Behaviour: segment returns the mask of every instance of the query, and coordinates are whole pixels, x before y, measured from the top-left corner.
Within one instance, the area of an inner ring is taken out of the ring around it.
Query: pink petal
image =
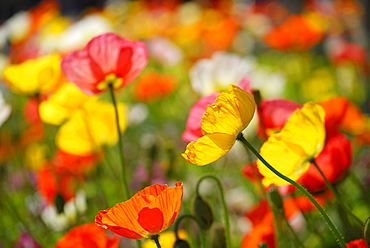
[[[131,58],[131,67],[125,78],[125,85],[126,85],[134,80],[143,69],[146,65],[148,61],[148,51],[145,43],[140,41],[137,41],[132,43],[133,54]]]
[[[121,50],[122,46],[131,41],[122,38],[116,34],[112,33],[106,33],[101,35],[94,38],[87,44],[85,49],[93,61],[95,61],[99,66],[104,75],[107,75],[116,71],[117,67],[117,63]]]
[[[92,94],[96,93],[95,85],[101,81],[104,77],[98,65],[91,60],[86,51],[78,51],[68,55],[63,58],[61,65],[63,72],[68,80],[76,84],[80,89],[88,94]]]

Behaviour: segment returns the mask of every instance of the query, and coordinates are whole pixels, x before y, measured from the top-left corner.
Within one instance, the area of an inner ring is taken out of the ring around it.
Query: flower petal
[[[160,232],[163,228],[164,221],[164,217],[162,212],[160,209],[156,208],[151,209],[147,207],[145,207],[139,212],[138,217],[138,222],[148,233],[152,234],[156,234]]]
[[[226,154],[232,147],[236,139],[237,136],[223,133],[215,133],[213,134],[208,134],[200,138],[196,141],[191,142],[187,145],[186,150],[182,155],[188,162],[198,165],[206,165],[213,162],[217,160]]]

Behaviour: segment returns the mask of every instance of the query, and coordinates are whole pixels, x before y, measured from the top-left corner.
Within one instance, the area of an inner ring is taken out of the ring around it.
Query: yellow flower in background
[[[208,106],[204,115],[203,114],[201,125],[203,136],[196,141],[192,141],[187,145],[186,150],[182,155],[188,162],[198,165],[206,165],[217,160],[226,154],[233,146],[239,133],[241,133],[249,124],[253,117],[255,109],[255,103],[253,95],[241,89],[235,85],[229,85],[229,91],[220,93],[214,104]]]
[[[75,111],[79,110],[87,100],[91,99],[95,99],[95,97],[91,97],[80,90],[75,84],[71,83],[65,83],[53,94],[46,100],[41,103],[39,109],[41,118],[43,122],[53,125],[59,125],[63,122],[71,117]]]
[[[61,59],[59,55],[53,54],[55,55],[49,55],[35,59],[31,59],[19,64],[15,64],[9,65],[4,69],[3,76],[12,91],[17,94],[30,96],[35,95],[41,93],[41,94],[46,93],[53,89],[59,81],[61,76],[61,67],[60,65]]]
[[[116,130],[116,119],[113,104],[101,101],[88,101],[82,109],[74,113],[68,121],[61,125],[56,135],[56,144],[58,148],[66,152],[77,155],[87,155],[104,147],[115,145],[118,141],[118,134],[113,130]],[[122,102],[117,105],[118,109],[120,124],[120,128],[123,133],[127,125],[127,111],[126,107]]]
[[[315,158],[323,149],[325,140],[325,128],[324,124],[325,118],[325,111],[320,105],[309,102],[304,105],[302,109],[297,109],[291,116],[281,131],[270,136],[268,140],[263,144],[260,150],[261,156],[272,166],[281,173],[293,180],[297,180],[302,174],[308,170],[311,160]],[[272,184],[279,185],[288,185],[289,183],[277,176],[258,159],[257,163],[260,173],[264,176],[263,183],[266,187]]]
[[[176,241],[176,237],[174,232],[172,231],[166,231],[161,233],[159,239],[160,239],[160,243],[162,248],[173,248]],[[143,242],[143,248],[157,248],[156,244],[152,240],[148,239]],[[178,231],[178,235],[180,239],[185,240],[187,240],[187,234],[185,230],[182,229]]]

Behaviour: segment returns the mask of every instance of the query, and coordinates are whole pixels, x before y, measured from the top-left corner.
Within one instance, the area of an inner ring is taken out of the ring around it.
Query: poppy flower
[[[216,99],[220,92],[216,92],[207,96],[201,97],[198,101],[194,103],[189,112],[188,118],[186,124],[186,130],[182,133],[182,139],[186,142],[190,142],[198,139],[203,136],[201,126],[202,117],[207,108],[207,106],[214,103]],[[252,91],[250,84],[250,80],[247,78],[242,78],[238,85],[241,89],[251,93]]]
[[[169,187],[165,185],[156,184],[145,188],[137,193],[127,201],[117,204],[112,208],[100,211],[95,218],[96,224],[118,235],[131,239],[141,240],[142,239],[149,238],[163,231],[173,224],[179,213],[182,202],[183,190],[183,185],[181,182],[177,182],[175,187]]]
[[[367,242],[363,239],[356,239],[358,240],[354,240],[346,244],[347,246],[347,248],[369,248],[369,246]]]
[[[114,146],[118,141],[118,136],[117,132],[111,132],[116,129],[116,122],[113,104],[107,102],[94,100],[96,101],[87,101],[82,108],[74,113],[69,120],[68,120],[61,125],[56,135],[56,144],[59,149],[72,154],[84,156],[88,154],[94,153],[105,147]],[[122,103],[117,104],[121,131],[122,132],[126,129],[127,123],[126,112],[127,114],[126,106]]]
[[[60,59],[60,55],[49,55],[35,59],[31,59],[19,64],[12,64],[7,66],[4,70],[4,78],[7,84],[11,90],[17,94],[22,95],[32,96],[38,94],[43,94],[48,92],[52,90],[57,84],[60,80],[61,76]]]
[[[174,245],[176,241],[176,236],[174,232],[170,231],[166,231],[162,233],[161,234],[160,239],[162,248],[174,248]],[[157,248],[157,245],[151,240],[145,240],[147,241],[143,242],[143,248]],[[187,240],[187,234],[185,230],[181,229],[182,230],[178,230],[178,235],[179,239],[183,240]]]
[[[76,84],[84,92],[91,95],[101,93],[108,89],[111,84],[115,89],[123,87],[132,82],[145,66],[148,60],[148,53],[145,43],[138,41],[133,42],[123,38],[113,33],[105,33],[94,38],[87,44],[83,50],[74,52],[64,57],[62,61],[62,69],[68,80]]]
[[[133,94],[135,99],[140,102],[147,103],[164,98],[172,93],[175,89],[177,85],[176,81],[174,76],[162,74],[152,71],[154,72],[149,72],[142,76],[135,85],[133,89]]]
[[[235,85],[229,85],[229,91],[220,93],[215,101],[215,103],[208,106],[202,118],[201,126],[203,135],[197,141],[193,141],[188,144],[185,151],[182,155],[188,162],[198,165],[206,165],[215,161],[222,157],[231,149],[235,142],[237,137],[248,125],[254,116],[255,104],[253,95],[241,89]]]
[[[74,248],[72,247],[88,248],[92,247],[97,248],[119,248],[119,237],[112,235],[108,237],[107,232],[100,228],[93,223],[88,223],[73,228],[66,233],[56,244],[54,248]]]
[[[308,170],[310,164],[310,160],[314,158],[320,153],[324,146],[325,138],[325,129],[324,125],[325,111],[321,106],[313,103],[306,103],[302,109],[297,109],[291,116],[281,131],[278,133],[271,135],[268,139],[262,146],[260,150],[261,156],[277,170],[284,175],[296,181],[302,174]],[[264,176],[263,183],[266,186],[273,184],[278,185],[276,186],[289,184],[289,183],[277,176],[271,171],[258,159],[257,163],[260,173]]]
[[[318,43],[323,39],[323,32],[322,28],[317,23],[306,16],[302,15],[295,14],[287,17],[283,22],[278,25],[274,27],[263,37],[263,41],[268,45],[274,49],[282,51],[304,51],[312,47]]]

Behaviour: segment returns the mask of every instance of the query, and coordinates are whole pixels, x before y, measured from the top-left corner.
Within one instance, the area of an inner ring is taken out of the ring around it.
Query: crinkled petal
[[[188,162],[198,165],[206,165],[213,162],[217,160],[226,154],[232,147],[236,139],[237,136],[223,133],[214,133],[212,134],[208,134],[200,138],[196,141],[191,142],[187,145],[186,150],[182,155]]]

